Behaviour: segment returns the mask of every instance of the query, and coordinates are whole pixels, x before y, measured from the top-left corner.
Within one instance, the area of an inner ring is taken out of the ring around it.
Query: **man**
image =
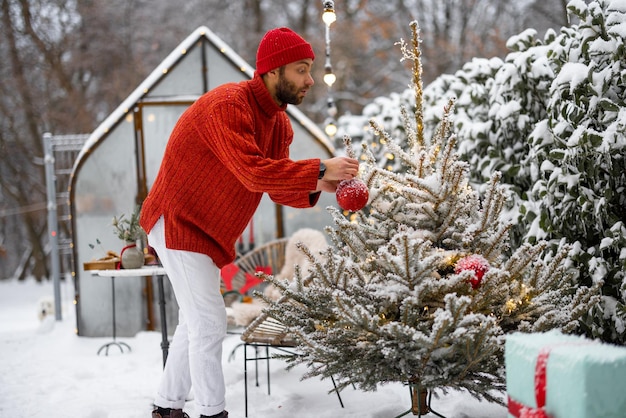
[[[289,157],[289,146],[293,139],[293,130],[285,111],[288,104],[300,104],[314,83],[311,74],[314,54],[310,44],[289,28],[277,28],[266,33],[257,50],[257,69],[252,80],[225,84],[205,94],[184,112],[171,134],[158,175],[142,207],[141,224],[147,233],[149,243],[156,251],[170,279],[179,307],[179,319],[155,401],[152,418],[181,418],[187,416],[182,410],[192,385],[194,389],[196,409],[204,418],[225,418],[225,388],[221,362],[223,341],[226,331],[225,307],[220,291],[220,268],[234,260],[236,241],[248,224],[265,193],[276,203],[298,208],[313,207],[322,191],[334,193],[339,181],[352,178],[358,173],[358,161],[347,157],[293,161]]]

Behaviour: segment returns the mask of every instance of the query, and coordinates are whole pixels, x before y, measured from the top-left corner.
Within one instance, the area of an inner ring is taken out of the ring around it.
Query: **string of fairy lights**
[[[332,87],[336,80],[336,76],[333,72],[330,53],[331,52],[330,43],[330,27],[336,20],[336,14],[334,8],[334,1],[330,0],[323,0],[323,8],[322,19],[325,25],[325,60],[323,81],[327,86],[328,91],[327,108],[327,112],[328,116],[325,122],[325,132],[329,137],[333,138],[337,132],[337,127],[335,118],[337,114],[337,108],[332,96]]]

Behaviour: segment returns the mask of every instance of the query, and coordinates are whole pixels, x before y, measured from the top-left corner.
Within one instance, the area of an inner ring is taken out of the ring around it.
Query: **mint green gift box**
[[[565,335],[557,331],[530,334],[516,333],[507,336],[505,346],[505,358],[507,393],[509,400],[509,418],[518,417],[512,413],[511,400],[533,409],[537,407],[535,378],[537,359],[542,348],[550,351],[547,358],[545,412],[551,418],[626,418],[626,348],[597,342],[577,336]]]

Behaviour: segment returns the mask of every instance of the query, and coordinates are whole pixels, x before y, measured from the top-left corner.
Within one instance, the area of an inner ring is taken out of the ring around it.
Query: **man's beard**
[[[284,68],[281,68],[279,72],[279,78],[278,83],[276,89],[276,97],[281,103],[285,103],[289,104],[298,105],[302,102],[304,97],[299,97],[298,94],[300,91],[295,85],[295,84],[287,80],[284,76]]]

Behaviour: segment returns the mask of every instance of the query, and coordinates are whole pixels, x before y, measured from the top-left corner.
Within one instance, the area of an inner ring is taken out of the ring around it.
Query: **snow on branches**
[[[322,256],[301,248],[312,264],[305,272],[297,268],[294,281],[267,278],[284,293],[279,303],[267,300],[269,316],[285,324],[298,340],[302,354],[288,359],[293,364],[308,364],[310,376],[334,377],[340,389],[350,384],[369,391],[386,382],[400,382],[423,389],[465,389],[478,398],[499,401],[492,391],[505,389],[503,357],[505,334],[512,331],[531,332],[559,328],[567,332],[575,332],[578,318],[598,301],[598,287],[577,289],[567,268],[568,248],[562,248],[558,254],[546,254],[544,243],[523,246],[508,256],[508,223],[500,220],[506,198],[497,174],[492,177],[484,199],[469,185],[467,164],[458,159],[449,117],[452,105],[450,101],[438,130],[429,142],[420,137],[419,118],[411,119],[403,109],[404,137],[394,137],[373,121],[371,125],[380,140],[400,163],[400,168],[393,171],[381,168],[366,145],[362,149],[363,162],[361,176],[370,190],[370,200],[367,207],[348,220],[338,208],[329,208],[335,224],[325,229],[333,244]],[[418,25],[412,24],[414,50],[410,53],[403,46],[404,58],[414,60],[414,86],[417,100],[416,113],[421,112],[421,93]],[[484,270],[479,284],[473,282],[476,271],[469,268],[456,268],[460,259],[478,254],[490,268]]]

